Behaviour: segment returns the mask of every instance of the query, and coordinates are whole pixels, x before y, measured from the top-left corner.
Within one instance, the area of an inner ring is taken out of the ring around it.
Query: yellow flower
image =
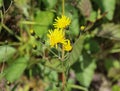
[[[86,27],[82,25],[80,28],[81,31],[82,29],[82,32],[85,28]]]
[[[63,30],[61,29],[55,29],[53,30],[49,30],[49,34],[47,34],[48,38],[49,38],[51,47],[55,47],[53,46],[57,47],[57,44],[60,43],[65,43],[65,34]]]
[[[63,15],[62,16],[61,18],[59,17],[58,16],[56,20],[55,18],[55,23],[53,24],[55,28],[66,28],[69,24],[70,26],[71,21],[70,18]]]
[[[31,29],[30,32],[30,33],[33,37],[35,34],[34,30]]]
[[[72,47],[70,43],[70,40],[66,39],[66,43],[63,44],[63,47],[65,51],[71,51],[72,49]]]

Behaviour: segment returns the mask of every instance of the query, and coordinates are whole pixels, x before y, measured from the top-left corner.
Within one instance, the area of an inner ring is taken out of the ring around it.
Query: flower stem
[[[66,76],[64,70],[61,75],[62,77],[62,91],[64,91],[66,83]],[[62,44],[62,59],[61,57],[62,62],[62,66],[65,66],[63,64],[65,53],[64,46]]]
[[[64,55],[65,53],[63,45],[62,46],[62,56],[61,60],[64,61]]]
[[[65,9],[65,5],[64,4],[65,0],[62,0],[62,15],[64,15]]]

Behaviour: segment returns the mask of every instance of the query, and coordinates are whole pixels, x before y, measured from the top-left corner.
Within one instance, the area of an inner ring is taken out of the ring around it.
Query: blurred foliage
[[[120,91],[120,19],[120,14],[119,10],[120,6],[120,0],[65,0],[65,15],[71,18],[71,22],[70,26],[66,30],[67,36],[72,42],[73,50],[67,53],[66,54],[66,59],[62,62],[58,57],[60,56],[58,51],[53,48],[50,48],[48,43],[47,38],[48,29],[53,29],[52,25],[56,17],[62,15],[62,0],[0,0],[0,21],[1,19],[0,28],[0,88],[3,91],[62,91],[63,80],[64,80],[60,74],[65,73],[66,80],[67,82],[64,89],[66,91]],[[81,31],[81,26],[86,27]],[[31,34],[30,30],[32,30],[35,32]]]

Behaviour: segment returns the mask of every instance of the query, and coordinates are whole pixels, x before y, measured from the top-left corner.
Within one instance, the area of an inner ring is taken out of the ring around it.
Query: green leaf
[[[2,0],[0,0],[0,7],[2,7]]]
[[[86,19],[92,22],[95,22],[97,18],[97,12],[93,11],[89,14],[91,15]]]
[[[109,20],[112,20],[114,13],[115,8],[116,0],[108,0],[110,1],[106,0],[92,0],[97,3],[100,8],[101,8],[103,12],[108,12],[106,16]]]
[[[114,60],[113,65],[115,68],[120,68],[120,64],[118,60]]]
[[[120,42],[116,42],[113,46],[110,51],[110,53],[119,53],[120,51]]]
[[[120,68],[120,64],[119,61],[113,58],[107,58],[107,60],[106,58],[104,62],[105,66],[105,67],[107,70],[108,71],[112,68],[119,69]]]
[[[69,27],[70,31],[69,33],[72,35],[77,36],[78,36],[79,32],[79,17],[78,10],[76,8],[69,4],[64,5],[66,6],[65,9],[65,13],[69,18],[70,16],[71,22],[71,23]]]
[[[92,60],[92,62],[89,58],[88,60],[83,60],[83,64],[85,67],[80,70],[81,69],[77,69],[80,71],[76,73],[76,77],[77,79],[80,83],[82,85],[86,87],[90,87],[89,86],[92,80],[94,73],[94,69],[95,71],[96,65],[95,60]],[[79,66],[81,67],[80,64]]]
[[[50,24],[51,25],[53,21],[54,14],[52,12],[46,11],[39,11],[39,10],[36,12],[35,21],[38,25],[35,25],[33,28],[35,32],[38,36],[42,36],[48,32],[48,28]]]
[[[120,25],[116,24],[116,25],[112,23],[106,23],[108,24],[104,24],[95,30],[96,33],[95,34],[100,37],[111,39],[118,40],[120,40]]]
[[[56,58],[57,59],[51,59],[50,61],[46,61],[45,65],[51,68],[52,69],[58,71],[56,72],[61,72],[65,71],[65,68],[63,64],[62,66],[62,61]]]
[[[89,39],[85,41],[85,43],[84,48],[88,51],[93,54],[93,53],[97,53],[100,49],[99,44],[98,45],[97,41],[93,40],[95,39],[90,38]]]
[[[108,12],[109,13],[105,16],[110,20],[112,20],[114,13],[116,0],[112,0],[106,1],[108,0],[102,0],[103,4],[104,12]]]
[[[1,73],[0,77],[5,77],[9,82],[13,82],[19,78],[23,73],[26,67],[27,67],[28,57],[20,57],[22,58],[17,58],[19,59],[15,60],[15,62],[11,64],[8,68],[6,68],[2,74]]]
[[[51,9],[54,8],[54,7],[56,4],[58,0],[42,0],[44,3],[47,9]]]
[[[73,46],[73,49],[69,56],[68,60],[66,62],[66,67],[69,65],[70,66],[74,64],[77,60],[81,54],[83,48],[84,38],[85,40],[85,35],[81,35],[78,39],[78,41],[77,39]]]
[[[113,80],[118,80],[120,77],[120,69],[118,68],[111,68],[108,72],[108,77],[113,78],[115,79]]]
[[[112,68],[113,67],[113,63],[114,59],[112,58],[107,58],[107,60],[106,58],[104,62],[106,70],[109,71],[111,67]]]
[[[15,55],[16,49],[10,46],[6,45],[4,46],[0,46],[0,62],[4,62],[9,60],[7,59],[11,59],[9,58],[13,57],[14,53]]]
[[[91,12],[92,8],[90,0],[81,0],[78,4],[78,6],[77,6],[80,10],[82,14],[86,17],[89,17]]]
[[[117,85],[113,85],[112,87],[112,91],[120,91],[120,86],[116,84]]]
[[[79,24],[77,16],[76,18],[74,18],[73,17],[72,22],[69,29],[70,29],[71,34],[77,36],[79,33]]]

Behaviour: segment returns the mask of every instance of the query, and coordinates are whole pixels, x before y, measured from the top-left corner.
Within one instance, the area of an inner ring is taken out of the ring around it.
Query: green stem
[[[40,41],[41,44],[45,47],[53,54],[54,54],[55,57],[59,58],[59,56],[49,48],[46,46],[45,45],[45,44]]]
[[[62,91],[64,91],[64,90],[66,83],[66,77],[65,72],[62,72]],[[62,44],[62,55],[61,59],[62,63],[62,67],[64,67],[63,63],[65,54],[64,46]]]
[[[73,88],[85,91],[89,91],[87,89],[81,86],[75,85],[73,85],[69,84],[70,87]]]
[[[62,56],[61,60],[64,61],[64,59],[65,53],[64,48],[62,44]]]
[[[12,46],[21,45],[21,43],[15,42],[11,42],[9,43],[8,41],[8,45]],[[0,45],[4,45],[6,43],[4,42],[0,42]]]
[[[19,40],[21,40],[19,36],[15,35],[12,30],[8,28],[5,24],[2,24],[2,27],[12,35],[13,35]]]
[[[0,9],[0,14],[1,18],[0,16],[1,20],[1,24],[0,25],[2,25],[3,21],[3,14],[1,10]]]
[[[65,11],[65,3],[64,5],[65,0],[62,0],[62,15],[64,15]]]
[[[45,26],[49,26],[48,25],[42,24],[32,21],[21,21],[20,24],[33,25]]]

